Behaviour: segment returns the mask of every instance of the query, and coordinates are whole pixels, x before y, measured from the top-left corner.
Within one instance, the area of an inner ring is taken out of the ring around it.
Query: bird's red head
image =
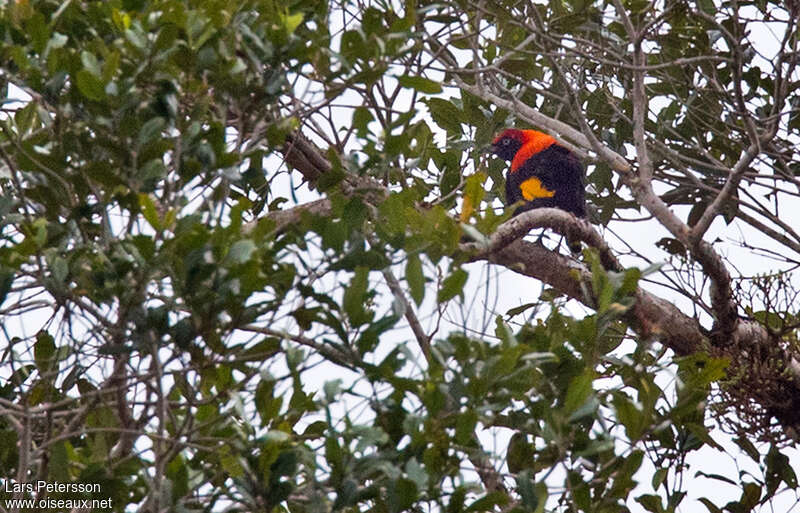
[[[541,132],[532,130],[506,129],[494,139],[491,149],[492,152],[505,160],[511,161],[511,172],[515,171],[530,157],[556,143],[556,141],[553,137]]]

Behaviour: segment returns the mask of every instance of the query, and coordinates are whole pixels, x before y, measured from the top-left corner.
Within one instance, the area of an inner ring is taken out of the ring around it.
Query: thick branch
[[[301,173],[306,180],[310,182],[314,182],[322,174],[331,170],[331,165],[321,154],[317,148],[303,136],[298,133],[294,133],[287,136],[285,145],[282,150],[286,162],[292,167]]]
[[[497,252],[486,254],[482,257],[491,262],[501,265],[521,274],[538,279],[570,297],[592,308],[594,299],[585,297],[581,282],[591,282],[591,273],[585,266],[568,257],[552,251],[538,244],[517,240]],[[707,339],[702,328],[697,320],[684,314],[673,304],[639,288],[636,294],[636,301],[625,315],[625,319],[641,338],[656,339],[680,355],[688,354],[708,347]]]
[[[289,209],[271,211],[265,216],[275,222],[276,225],[274,229],[275,233],[281,233],[289,226],[299,222],[304,212],[317,216],[322,216],[329,215],[331,211],[331,203],[328,198],[321,199],[305,203]],[[256,222],[251,222],[244,226],[243,230],[247,232],[251,230],[255,227]]]
[[[538,228],[549,228],[572,239],[578,239],[597,249],[604,267],[609,270],[620,271],[622,267],[601,235],[584,219],[580,219],[565,211],[554,208],[540,208],[527,211],[507,221],[497,228],[490,237],[487,247],[481,248],[480,258],[499,251],[516,240],[523,237],[532,230]]]
[[[632,101],[633,114],[632,118],[633,140],[636,150],[638,166],[638,175],[622,174],[622,178],[630,188],[636,200],[658,219],[661,224],[686,246],[711,280],[710,298],[716,323],[714,343],[724,345],[730,343],[735,334],[739,320],[737,308],[733,297],[730,274],[721,257],[710,244],[702,240],[702,236],[713,218],[730,196],[758,150],[749,147],[736,169],[731,173],[727,184],[701,220],[702,224],[693,232],[654,191],[652,185],[654,166],[646,140],[646,125],[649,109],[649,104],[645,87],[645,72],[637,68],[633,72]],[[615,4],[634,47],[633,56],[633,65],[639,67],[647,63],[641,39],[642,33],[636,29],[628,18],[621,3],[617,1]]]

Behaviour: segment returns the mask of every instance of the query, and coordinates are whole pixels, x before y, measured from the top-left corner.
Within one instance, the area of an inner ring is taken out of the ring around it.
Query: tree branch
[[[381,271],[387,284],[397,299],[403,303],[404,315],[420,347],[427,362],[431,362],[431,351],[430,338],[425,332],[415,312],[399,282],[389,267]]]
[[[586,219],[580,219],[565,211],[555,208],[540,208],[521,213],[500,225],[490,237],[488,244],[483,248],[475,246],[480,252],[477,258],[482,258],[489,254],[498,252],[513,242],[523,237],[532,230],[538,228],[549,228],[565,236],[578,239],[597,249],[605,269],[619,271],[623,269],[606,242]]]
[[[751,144],[736,164],[730,171],[726,182],[722,189],[711,204],[706,209],[702,216],[691,229],[690,237],[693,241],[701,239],[708,229],[715,218],[722,210],[738,188],[740,182],[742,178],[752,162],[758,155],[760,150],[758,144]]]
[[[318,149],[299,132],[295,132],[286,136],[286,144],[282,149],[285,161],[292,167],[301,173],[306,180],[313,183],[322,174],[331,171],[331,164],[320,153]]]

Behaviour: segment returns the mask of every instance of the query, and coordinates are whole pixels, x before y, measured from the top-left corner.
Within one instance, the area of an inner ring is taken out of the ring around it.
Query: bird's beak
[[[493,154],[496,152],[497,148],[494,144],[490,144],[481,148],[480,151],[481,154]]]

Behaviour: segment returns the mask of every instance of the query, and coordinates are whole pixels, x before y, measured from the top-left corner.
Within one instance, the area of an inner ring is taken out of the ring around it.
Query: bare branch
[[[727,181],[722,189],[697,222],[691,229],[690,240],[697,240],[701,239],[710,226],[714,219],[722,210],[738,188],[740,182],[742,178],[752,162],[757,156],[759,152],[759,145],[754,144],[748,147],[745,152],[736,164],[730,171]]]
[[[597,249],[603,264],[606,269],[618,271],[622,268],[606,242],[586,219],[580,219],[565,211],[554,208],[540,208],[521,213],[500,225],[490,237],[488,245],[482,248],[477,248],[480,252],[475,258],[482,258],[489,254],[498,252],[513,242],[525,236],[532,230],[538,228],[549,228],[572,239],[577,238]]]
[[[415,312],[399,282],[390,269],[388,268],[382,271],[384,278],[395,297],[403,303],[404,311],[404,315],[427,361],[430,362],[431,356],[431,351],[430,338],[425,332]]]

